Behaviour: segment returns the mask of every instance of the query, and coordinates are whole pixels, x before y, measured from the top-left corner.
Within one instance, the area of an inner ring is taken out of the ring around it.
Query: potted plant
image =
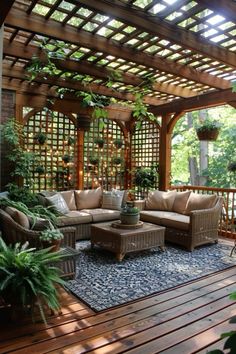
[[[104,144],[104,139],[102,137],[98,137],[94,139],[94,143],[98,145],[99,148],[103,148]]]
[[[34,138],[40,145],[44,145],[47,139],[47,135],[44,133],[40,131],[40,132],[37,133],[34,137]]]
[[[61,241],[64,237],[62,233],[61,233],[59,229],[47,229],[43,231],[42,231],[39,238],[42,243],[44,249],[45,248],[51,247],[51,252],[54,252],[59,250],[60,248]]]
[[[135,172],[134,179],[134,183],[135,185],[144,189],[154,188],[155,186],[157,176],[157,172],[152,168],[147,168],[139,167]]]
[[[71,160],[71,156],[67,154],[66,153],[63,157],[62,155],[62,159],[64,163],[69,163]]]
[[[60,308],[58,298],[58,292],[56,286],[58,284],[64,285],[64,281],[59,276],[59,269],[52,264],[61,260],[62,260],[62,255],[58,252],[50,253],[48,249],[35,250],[34,248],[27,249],[27,243],[22,245],[18,244],[7,246],[4,241],[0,237],[0,295],[3,299],[5,303],[11,305],[11,318],[19,320],[22,314],[30,311],[32,315],[36,307],[39,307],[41,317],[46,322],[44,310],[44,305],[47,305],[48,308],[52,310],[57,310]]]
[[[127,202],[125,206],[121,209],[120,215],[120,219],[122,224],[130,225],[134,225],[138,223],[140,218],[140,210],[136,207],[134,207],[132,202]]]
[[[90,164],[96,166],[99,164],[99,158],[97,157],[90,156],[89,159]]]
[[[75,138],[69,136],[67,141],[67,145],[70,146],[74,144],[75,142]]]
[[[220,125],[217,121],[213,121],[206,119],[208,120],[204,120],[202,124],[196,128],[196,132],[199,140],[203,140],[214,141],[216,140],[219,134],[220,129]]]
[[[123,144],[123,140],[122,139],[118,139],[118,138],[113,141],[114,146],[118,149],[122,148]]]
[[[45,174],[45,170],[44,166],[40,165],[38,165],[37,167],[36,165],[34,172],[39,174],[40,175]]]
[[[236,161],[233,161],[229,163],[227,167],[228,171],[230,172],[234,172],[235,174],[236,170]]]
[[[112,160],[113,164],[116,165],[121,165],[123,161],[123,158],[119,157],[114,157]]]

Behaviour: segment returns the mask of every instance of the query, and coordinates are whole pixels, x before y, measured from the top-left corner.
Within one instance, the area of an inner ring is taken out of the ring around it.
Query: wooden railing
[[[171,189],[176,189],[177,191],[181,191],[190,190],[196,193],[207,194],[216,194],[224,198],[224,203],[220,222],[219,227],[219,235],[230,238],[236,239],[236,189],[219,188],[213,187],[197,186],[185,185],[180,186],[171,186]]]

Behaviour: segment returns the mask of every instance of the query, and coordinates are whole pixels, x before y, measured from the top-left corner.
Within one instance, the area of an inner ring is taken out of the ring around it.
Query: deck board
[[[0,353],[32,354],[37,353],[66,354],[91,353],[102,354],[107,353],[152,354],[162,352],[166,354],[174,354],[206,353],[208,348],[222,348],[223,342],[220,338],[220,334],[229,330],[235,329],[235,325],[229,324],[228,320],[232,315],[236,315],[235,302],[229,298],[229,294],[236,289],[236,266],[226,270],[218,272],[158,294],[108,310],[96,313],[70,294],[62,291],[62,315],[50,317],[47,327],[42,323],[32,324],[29,320],[19,326],[7,323],[0,324]]]

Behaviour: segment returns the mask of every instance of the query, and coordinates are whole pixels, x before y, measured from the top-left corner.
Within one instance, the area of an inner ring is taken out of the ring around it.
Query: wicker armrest
[[[63,234],[64,235],[64,239],[62,241],[62,246],[68,246],[75,249],[76,247],[76,228],[74,227],[64,227],[59,229]]]
[[[146,201],[144,200],[135,200],[134,203],[134,207],[136,207],[141,211],[145,209],[145,205]]]

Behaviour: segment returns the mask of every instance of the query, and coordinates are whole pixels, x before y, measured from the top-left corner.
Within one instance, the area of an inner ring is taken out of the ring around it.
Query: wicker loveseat
[[[223,198],[216,195],[203,195],[194,193],[190,191],[181,192],[173,191],[167,192],[155,191],[149,193],[147,199],[142,201],[137,201],[136,204],[140,209],[140,220],[166,227],[165,240],[182,246],[191,251],[197,246],[218,241],[218,232],[219,222],[222,210]]]

